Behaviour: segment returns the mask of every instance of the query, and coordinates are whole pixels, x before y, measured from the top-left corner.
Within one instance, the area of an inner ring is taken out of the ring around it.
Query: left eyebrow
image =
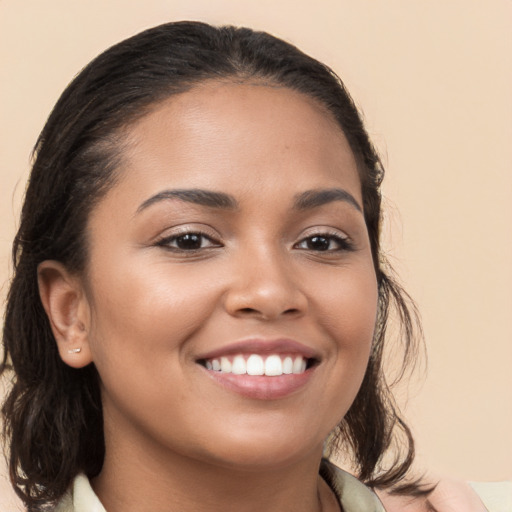
[[[362,208],[353,195],[344,189],[336,188],[332,188],[328,189],[318,189],[306,191],[296,196],[294,202],[294,209],[301,210],[306,210],[311,209],[336,201],[341,201],[349,204],[361,213],[363,213]]]

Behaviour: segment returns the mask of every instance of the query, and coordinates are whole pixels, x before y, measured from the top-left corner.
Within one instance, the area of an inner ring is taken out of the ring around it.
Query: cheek
[[[175,352],[176,358],[183,355],[180,351],[181,344],[199,328],[214,306],[215,302],[212,298],[214,291],[206,286],[201,286],[201,275],[196,271],[193,280],[185,268],[181,271],[171,270],[165,265],[145,264],[141,261],[138,265],[96,266],[96,270],[91,280],[92,300],[92,318],[90,335],[93,354],[96,365],[101,367],[103,360],[114,359],[120,362],[122,358],[136,360],[138,365],[152,365],[162,352],[168,352],[170,348],[179,349]]]
[[[318,305],[322,319],[322,324],[332,342],[333,355],[332,359],[333,369],[333,394],[338,388],[338,395],[343,403],[341,408],[346,410],[357,393],[365,373],[372,345],[376,321],[378,298],[378,288],[372,267],[363,268],[359,271],[355,271],[342,276],[339,280],[332,280],[322,297],[322,303]]]
[[[90,338],[93,361],[101,378],[104,409],[118,426],[127,418],[138,422],[141,429],[149,431],[153,429],[155,411],[160,411],[162,425],[171,425],[175,420],[176,411],[182,411],[181,416],[197,422],[198,418],[191,412],[183,412],[184,404],[188,404],[186,393],[190,385],[187,379],[190,363],[189,359],[190,346],[188,342],[204,324],[211,313],[216,301],[211,297],[215,293],[211,286],[200,286],[201,275],[197,270],[193,273],[200,283],[186,271],[170,271],[167,265],[138,265],[137,269],[120,264],[116,267],[97,265],[95,273],[91,278],[91,289],[93,293]]]
[[[330,329],[332,334],[336,339],[340,350],[362,350],[372,342],[376,319],[378,298],[378,288],[373,267],[365,266],[359,269],[354,269],[345,273],[341,273],[339,279],[331,278],[322,296],[322,302],[320,306],[324,320],[324,324]]]

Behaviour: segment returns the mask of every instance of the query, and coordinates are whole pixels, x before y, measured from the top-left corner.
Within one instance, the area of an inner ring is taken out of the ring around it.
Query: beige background
[[[364,112],[369,130],[389,169],[385,190],[388,200],[387,249],[422,312],[429,351],[429,368],[426,380],[413,386],[407,411],[418,441],[419,467],[471,480],[512,480],[512,65],[512,0],[396,0],[378,1],[346,0],[140,0],[0,0],[0,283],[6,283],[9,270],[9,252],[28,169],[29,152],[55,100],[74,74],[100,51],[119,40],[146,28],[169,20],[196,19],[219,24],[243,24],[271,32],[290,41],[331,66],[341,75]],[[6,501],[8,491],[0,477],[0,495]],[[14,510],[14,505],[4,505],[1,510]]]

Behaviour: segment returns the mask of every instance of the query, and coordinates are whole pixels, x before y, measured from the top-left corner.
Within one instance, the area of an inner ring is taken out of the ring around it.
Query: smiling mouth
[[[319,362],[315,358],[309,358],[295,354],[270,354],[266,355],[254,354],[237,354],[233,356],[225,356],[208,359],[203,359],[196,361],[208,370],[225,374],[259,376],[275,377],[285,375],[297,375],[302,374]]]

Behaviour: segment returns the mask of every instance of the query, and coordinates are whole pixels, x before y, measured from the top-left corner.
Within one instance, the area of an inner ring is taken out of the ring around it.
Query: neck
[[[111,440],[106,429],[106,457],[101,473],[92,483],[95,491],[108,512],[138,512],[148,510],[152,512],[207,512],[234,510],[241,512],[279,512],[290,510],[297,512],[327,512],[338,510],[330,490],[318,474],[321,455],[320,449],[297,460],[277,466],[267,465],[249,467],[236,464],[229,465],[187,457],[170,450],[162,450],[162,446],[151,446],[151,442],[141,443],[128,443],[123,441],[123,436],[117,436]]]

